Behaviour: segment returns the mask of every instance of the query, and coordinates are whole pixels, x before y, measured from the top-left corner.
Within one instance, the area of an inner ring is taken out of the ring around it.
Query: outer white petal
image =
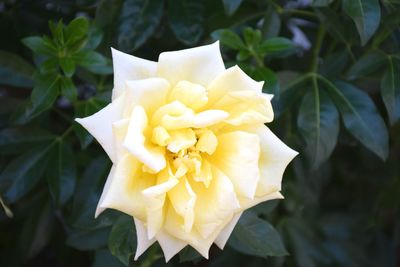
[[[147,116],[144,110],[141,106],[136,106],[132,112],[131,118],[126,136],[123,144],[126,149],[140,161],[155,172],[158,172],[163,169],[166,165],[166,161],[164,155],[164,151],[160,148],[148,142],[151,140],[146,140],[143,132],[146,128],[148,124]]]
[[[227,242],[230,236],[234,229],[234,228],[243,212],[238,212],[240,213],[235,214],[229,224],[225,226],[225,227],[220,233],[216,239],[214,243],[221,249],[223,249]]]
[[[112,126],[113,122],[120,120],[122,115],[123,107],[123,95],[116,99],[111,103],[96,113],[90,116],[84,118],[80,118],[74,119],[79,123],[99,142],[110,158],[114,164],[116,159],[114,143]]]
[[[102,194],[98,203],[95,214],[95,218],[97,218],[106,208],[101,206],[107,193],[112,183],[113,182],[115,169],[115,165],[113,165],[107,178],[105,185],[103,189]]]
[[[143,59],[124,53],[112,48],[112,53],[114,73],[114,87],[112,99],[116,98],[122,93],[125,88],[125,82],[128,80],[146,79],[145,78],[155,77],[157,67],[157,63],[155,62]]]
[[[157,234],[156,238],[160,245],[163,251],[165,260],[167,262],[180,251],[187,245],[187,243],[170,235],[164,231],[160,230]]]
[[[147,236],[147,233],[145,225],[139,220],[135,218],[134,219],[136,229],[137,241],[137,247],[135,255],[134,260],[136,260],[153,244],[156,240],[157,239],[153,238],[149,240]]]
[[[254,206],[262,202],[263,202],[275,199],[284,199],[283,195],[280,192],[276,191],[269,194],[265,195],[261,197],[256,197],[253,199],[251,199],[243,197],[239,197],[240,207],[241,205],[241,210],[245,210]]]
[[[205,87],[216,77],[225,70],[219,47],[219,42],[216,42],[210,45],[203,46],[182,50],[161,53],[158,61],[157,76],[167,79],[173,87],[178,82],[184,80],[194,83],[197,83]]]
[[[260,147],[261,147],[259,164],[260,170],[260,178],[256,193],[256,196],[260,197],[270,193],[273,191],[280,191],[283,174],[287,166],[298,153],[289,147],[284,143],[266,126],[263,125],[253,129],[253,132],[258,134],[260,141]]]

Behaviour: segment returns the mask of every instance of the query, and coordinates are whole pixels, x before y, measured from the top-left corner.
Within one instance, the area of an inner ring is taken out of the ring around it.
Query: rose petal
[[[114,86],[112,98],[113,100],[117,98],[124,91],[125,87],[125,82],[128,80],[132,80],[143,79],[152,77],[156,77],[157,63],[152,61],[151,61],[140,58],[124,53],[112,48],[112,54],[114,74]]]
[[[167,192],[176,186],[179,182],[173,175],[171,170],[168,165],[165,169],[160,172],[157,176],[157,184],[142,191],[142,193],[146,200],[144,204],[146,206],[147,218],[147,230],[149,239],[153,238],[158,233],[161,228],[164,221],[164,211],[165,199]]]
[[[168,196],[175,211],[178,214],[183,218],[183,225],[184,231],[189,233],[191,231],[195,217],[194,208],[197,198],[186,178],[182,177],[179,181],[178,185],[168,192]]]
[[[113,165],[106,180],[106,182],[101,195],[100,199],[96,208],[95,214],[95,218],[96,218],[107,208],[102,207],[102,204],[106,195],[109,190],[110,186],[111,185],[114,178],[115,169],[115,165]]]
[[[209,157],[212,164],[219,168],[231,180],[237,194],[251,198],[253,198],[256,190],[260,175],[259,172],[259,165],[260,143],[258,135],[242,131],[234,131],[232,132],[224,133],[217,136],[218,140],[218,145],[216,150],[213,155]]]
[[[144,137],[144,132],[148,124],[147,116],[142,106],[136,106],[132,112],[131,118],[126,136],[123,145],[128,151],[149,168],[155,172],[159,172],[161,170],[166,166],[166,162],[163,149],[150,143],[151,135],[147,141],[145,135]]]
[[[222,250],[225,246],[239,219],[243,212],[238,212],[240,213],[235,214],[232,219],[225,227],[220,233],[216,239],[214,243]]]
[[[197,110],[201,108],[206,105],[208,101],[207,92],[204,86],[186,81],[179,81],[175,87],[171,90],[168,101],[171,102],[177,100],[194,110]]]
[[[162,106],[166,103],[166,99],[170,88],[168,81],[164,79],[160,78],[151,78],[147,79],[139,80],[134,80],[126,81],[126,87],[125,108],[124,112],[125,116],[129,117],[134,107],[138,105],[142,106],[148,115],[151,116],[155,110]]]
[[[134,218],[135,225],[137,238],[137,246],[135,255],[134,260],[136,260],[153,244],[156,240],[155,238],[149,239],[148,239],[145,225],[141,221],[136,218]]]
[[[156,236],[157,240],[159,243],[164,254],[165,262],[167,262],[180,251],[187,245],[187,243],[183,241],[172,236],[166,232],[164,231],[159,231]]]
[[[209,187],[207,189],[202,183],[193,183],[193,187],[198,197],[197,203],[195,207],[195,212],[196,216],[195,227],[202,237],[206,239],[211,235],[232,217],[235,212],[239,207],[239,205],[233,185],[229,178],[222,172],[215,167],[211,167],[212,179]]]
[[[171,52],[164,52],[160,54],[157,67],[157,76],[167,79],[173,87],[180,81],[185,80],[190,82],[199,84],[206,87],[212,80],[225,70],[219,47],[219,42],[216,42],[210,45],[203,46]]]
[[[226,94],[229,92],[248,90],[256,92],[261,94],[262,92],[263,82],[258,82],[252,79],[237,66],[233,66],[223,72],[213,80],[207,88],[208,96],[209,99],[207,107],[213,107],[213,104]]]
[[[271,103],[268,95],[248,90],[241,91],[236,91],[228,93],[217,101],[212,107],[229,112],[229,117],[223,121],[233,125],[254,124],[267,123],[273,120],[274,115]]]
[[[258,135],[260,139],[260,147],[261,147],[259,163],[260,173],[260,178],[255,195],[259,197],[271,193],[271,191],[280,191],[283,174],[287,166],[298,153],[290,148],[284,143],[267,127],[263,125],[249,129],[250,130]]]
[[[283,195],[280,192],[276,191],[269,194],[265,195],[261,197],[257,197],[257,196],[252,199],[244,197],[238,197],[241,209],[241,210],[245,210],[254,206],[262,202],[275,199],[284,199]]]
[[[115,163],[116,159],[114,142],[112,126],[113,122],[120,120],[122,116],[123,104],[123,96],[121,96],[105,107],[96,113],[90,116],[83,118],[76,118],[75,120],[85,128],[100,144],[108,155],[110,157],[111,161]]]
[[[98,209],[110,208],[118,210],[142,220],[146,220],[146,212],[144,204],[146,200],[141,192],[145,189],[154,185],[156,181],[155,175],[142,172],[142,164],[134,157],[129,154],[125,154],[115,165],[115,170],[112,174],[113,176],[108,178],[107,183],[108,183],[103,193],[102,199],[98,206]]]

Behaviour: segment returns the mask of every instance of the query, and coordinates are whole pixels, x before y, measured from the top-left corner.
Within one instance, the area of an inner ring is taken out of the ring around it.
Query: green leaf
[[[373,35],[377,29],[380,23],[381,14],[379,2],[378,0],[343,0],[343,7],[348,16],[352,18],[357,28],[361,40],[361,44],[364,46]]]
[[[31,77],[34,70],[32,66],[18,55],[5,51],[0,50],[0,84],[9,85],[19,87],[32,87],[32,81]]]
[[[17,245],[20,250],[20,257],[24,257],[25,259],[29,259],[35,256],[46,247],[51,238],[53,228],[55,223],[53,210],[49,201],[45,200],[44,201],[33,203],[35,204],[31,209],[28,214],[28,216],[19,230],[19,239]],[[37,200],[43,200],[42,198]]]
[[[224,29],[223,30],[219,30],[215,31],[211,34],[214,39],[216,40],[220,40],[222,44],[233,49],[239,50],[242,49],[247,49],[245,45],[239,36],[234,32],[230,30]]]
[[[31,127],[16,127],[14,128],[10,128],[4,129],[0,131],[0,154],[22,153],[21,152],[31,148],[34,145],[42,144],[51,140],[55,139],[55,135],[41,128]]]
[[[25,46],[26,46],[31,49],[34,53],[41,54],[49,56],[56,56],[57,54],[57,50],[53,43],[43,38],[35,36],[31,37],[27,37],[23,39],[22,40]]]
[[[95,219],[94,217],[96,208],[102,192],[106,178],[110,170],[110,166],[109,159],[104,155],[97,157],[90,161],[81,178],[78,180],[75,191],[73,195],[73,200],[72,211],[69,220],[74,227],[90,229],[107,226],[108,222],[100,220],[102,215]]]
[[[334,1],[332,0],[312,0],[312,6],[317,7],[324,7],[329,5]]]
[[[122,264],[117,258],[112,255],[108,249],[100,249],[102,250],[97,250],[95,253],[94,263],[93,263],[92,267],[122,267],[126,266]]]
[[[18,124],[22,124],[27,122],[35,117],[39,115],[46,110],[52,107],[58,96],[60,92],[60,76],[52,74],[38,74],[35,79],[37,82],[31,93],[31,98],[29,102],[25,106],[22,110],[18,110],[14,117],[14,122]]]
[[[271,69],[264,67],[258,67],[253,71],[252,76],[255,80],[262,81],[264,81],[263,90],[264,93],[267,93],[277,95],[279,94],[280,88],[278,77],[276,75]]]
[[[381,95],[387,111],[391,125],[394,125],[400,118],[400,64],[399,60],[389,56],[388,59],[388,66],[382,78],[381,83]]]
[[[257,53],[261,55],[265,55],[273,57],[285,57],[295,52],[295,47],[291,40],[288,39],[283,37],[275,37],[267,40],[262,43],[259,48],[258,47]]]
[[[347,45],[347,46],[352,43],[352,36],[349,32],[349,27],[347,27],[346,22],[343,17],[339,16],[338,12],[336,12],[332,9],[328,8],[319,8],[314,10],[320,20],[322,25],[327,29],[327,33],[331,35],[335,39]]]
[[[332,102],[324,92],[323,90],[320,90],[317,80],[314,78],[312,83],[313,87],[304,97],[301,104],[297,121],[300,132],[305,140],[306,146],[305,151],[310,163],[311,167],[315,169],[328,159],[336,145],[339,131],[339,115],[336,108]]]
[[[76,173],[75,158],[74,154],[70,145],[66,143],[61,139],[56,142],[54,147],[50,153],[50,158],[47,170],[48,170],[47,180],[49,187],[51,195],[56,206],[60,207],[66,203],[71,197],[74,191],[76,180]]]
[[[286,110],[288,109],[302,97],[305,93],[308,86],[309,81],[311,77],[307,74],[304,74],[299,77],[295,79],[291,83],[284,87],[280,94],[276,96],[272,99],[272,103],[274,110],[275,116],[278,117]]]
[[[363,56],[357,60],[355,64],[350,68],[347,74],[347,78],[351,80],[356,79],[360,77],[364,77],[373,73],[381,69],[385,63],[386,59],[385,55],[380,52],[376,51],[375,51],[368,53]]]
[[[121,16],[119,21],[118,36],[118,47],[125,51],[131,51],[136,49],[145,43],[152,35],[155,31],[159,23],[162,16],[163,6],[163,1],[153,0],[125,0],[121,9]]]
[[[102,248],[107,245],[107,239],[110,231],[110,227],[103,227],[103,228],[79,230],[72,231],[66,240],[66,244],[78,250],[86,251],[87,250],[94,250]]]
[[[51,33],[52,33],[54,42],[56,43],[58,47],[63,47],[64,45],[65,38],[64,37],[64,25],[61,18],[56,25],[54,21],[49,21],[49,26]]]
[[[75,63],[72,59],[68,57],[63,57],[65,58],[60,58],[59,61],[61,68],[66,76],[70,78],[74,74],[75,70]]]
[[[187,45],[193,45],[197,43],[200,39],[204,32],[203,23],[204,19],[203,14],[203,5],[202,1],[178,0],[174,0],[172,1],[168,1],[168,16],[170,25],[172,30],[177,38],[182,42]]]
[[[326,80],[324,81],[335,104],[338,108],[341,114],[345,126],[348,131],[367,148],[373,152],[382,159],[385,160],[388,155],[388,135],[386,127],[373,102],[367,94],[350,84],[340,81],[338,81],[333,84]]]
[[[62,77],[60,80],[60,86],[61,94],[66,97],[69,101],[74,102],[76,101],[77,97],[77,89],[70,78],[66,77]]]
[[[202,260],[202,257],[196,250],[189,246],[188,246],[183,249],[183,250],[179,252],[179,259],[181,263],[190,261],[194,263],[196,263]]]
[[[270,38],[278,36],[281,28],[281,20],[279,15],[276,11],[274,7],[270,6],[267,11],[263,19],[262,34],[263,38],[267,39]]]
[[[18,200],[32,190],[34,186],[38,183],[45,169],[48,154],[50,146],[45,147],[47,148],[37,148],[23,154],[12,160],[2,172],[0,175],[0,191],[8,203],[13,203]]]
[[[257,47],[261,41],[262,37],[262,34],[260,30],[255,30],[249,27],[246,27],[243,31],[243,35],[245,42],[248,47]]]
[[[125,215],[121,215],[118,219],[113,226],[109,236],[108,246],[112,254],[117,257],[120,261],[126,265],[128,265],[130,257],[135,253],[137,244],[136,243],[136,234],[135,225],[132,217]]]
[[[288,254],[283,244],[279,234],[273,227],[273,226],[266,221],[258,218],[256,214],[248,211],[242,215],[234,230],[232,235],[228,242],[228,244],[236,250],[242,253],[266,258],[269,256],[284,256]]]
[[[91,72],[97,74],[111,74],[112,72],[111,61],[107,58],[99,53],[91,50],[88,51],[84,50],[86,51],[81,51],[77,53],[72,57],[77,64],[87,69]]]
[[[321,66],[320,67],[320,73],[326,77],[338,77],[348,65],[349,59],[349,57],[347,51],[337,51],[339,52],[332,53],[327,56],[323,61]]]
[[[89,24],[88,20],[84,17],[78,17],[71,21],[65,28],[65,40],[67,47],[71,47],[72,46],[86,37],[88,33],[89,29]]]
[[[234,14],[237,10],[241,4],[242,2],[242,0],[222,0],[224,8],[226,14],[230,16]]]

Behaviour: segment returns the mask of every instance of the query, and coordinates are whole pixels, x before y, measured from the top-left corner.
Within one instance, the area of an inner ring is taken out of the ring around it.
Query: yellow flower
[[[111,104],[91,116],[76,120],[97,139],[111,159],[113,164],[96,211],[96,217],[106,208],[116,209],[133,216],[137,230],[138,244],[136,254],[136,259],[155,241],[159,242],[167,261],[189,244],[207,259],[210,246],[215,242],[222,250],[242,212],[250,207],[267,200],[283,198],[280,193],[282,176],[285,168],[297,153],[280,141],[264,124],[273,121],[273,111],[270,101],[273,96],[262,93],[263,82],[254,81],[237,66],[225,69],[219,49],[219,42],[210,45],[177,51],[161,53],[157,63],[112,50],[114,69],[114,88]]]

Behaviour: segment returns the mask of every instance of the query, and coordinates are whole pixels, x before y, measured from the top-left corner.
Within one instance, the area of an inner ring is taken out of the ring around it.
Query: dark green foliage
[[[247,0],[116,0],[22,1],[3,1],[0,5],[0,179],[0,266],[91,266],[95,267],[148,266],[316,267],[327,266],[359,267],[399,266],[400,230],[400,41],[400,2],[396,0],[326,0],[298,1],[274,0],[261,1]],[[285,172],[282,186],[285,199],[262,203],[243,214],[223,252],[213,245],[208,262],[189,246],[165,265],[160,246],[154,245],[136,262],[132,261],[137,246],[134,219],[119,212],[107,210],[95,219],[94,213],[112,163],[100,146],[73,118],[89,116],[109,104],[113,85],[110,47],[155,61],[160,52],[180,49],[209,43],[220,40],[221,51],[227,67],[238,65],[253,78],[264,83],[263,92],[275,95],[272,101],[276,120],[268,125],[284,142],[301,153]]]

